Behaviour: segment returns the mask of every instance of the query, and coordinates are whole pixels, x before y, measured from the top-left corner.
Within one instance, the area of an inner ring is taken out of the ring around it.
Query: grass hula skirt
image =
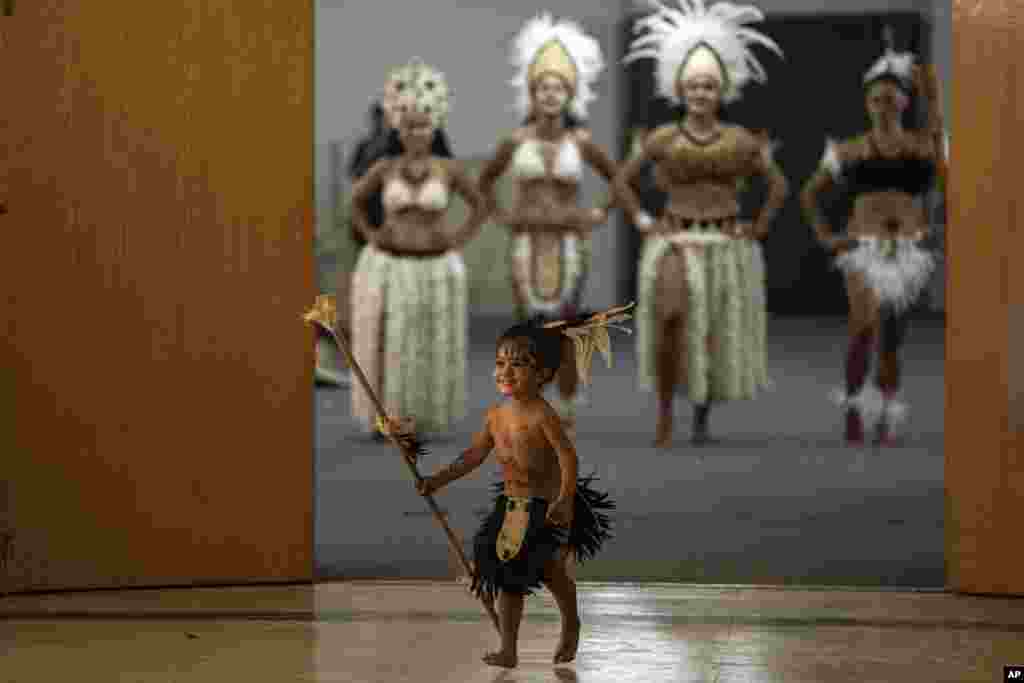
[[[530,500],[529,523],[521,549],[512,560],[502,561],[497,554],[496,543],[503,524],[508,501],[504,493],[504,481],[497,481],[491,486],[495,496],[493,511],[484,518],[474,538],[474,560],[476,571],[471,588],[477,596],[492,600],[499,591],[517,594],[528,595],[541,588],[545,566],[557,553],[561,546],[568,545],[580,564],[594,557],[606,542],[612,538],[611,520],[607,512],[616,508],[608,493],[596,490],[591,486],[596,476],[578,477],[574,506],[574,521],[569,531],[545,524],[549,503],[537,497]]]

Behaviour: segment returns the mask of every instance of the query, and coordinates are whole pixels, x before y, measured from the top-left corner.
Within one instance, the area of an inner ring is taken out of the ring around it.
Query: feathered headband
[[[896,81],[905,92],[909,93],[913,91],[913,70],[916,63],[916,56],[909,52],[897,52],[894,47],[894,41],[891,28],[886,27],[885,38],[886,48],[883,54],[866,73],[863,80],[865,88],[876,81],[887,78]]]
[[[393,69],[389,74],[385,87],[383,96],[384,102],[394,106],[403,106],[429,115],[434,126],[441,127],[445,125],[450,108],[451,94],[444,74],[423,62],[420,58],[415,58],[407,64]]]
[[[516,109],[522,119],[529,115],[532,103],[531,87],[535,79],[545,74],[554,74],[564,79],[571,89],[570,111],[579,118],[585,118],[588,105],[597,97],[591,88],[605,66],[600,45],[595,39],[587,35],[577,23],[570,20],[555,21],[550,14],[544,13],[528,21],[515,38],[510,61],[517,69],[516,76],[509,82],[518,89]]]
[[[631,334],[631,330],[618,324],[632,318],[628,311],[634,307],[634,302],[623,306],[614,308],[591,315],[581,316],[576,319],[551,322],[543,325],[545,329],[556,331],[570,338],[574,343],[578,375],[583,384],[588,384],[594,350],[599,351],[604,357],[609,368],[612,367],[611,343],[608,329],[613,328]]]
[[[716,61],[723,88],[723,100],[728,103],[739,99],[743,87],[752,79],[762,83],[767,79],[764,69],[751,50],[751,45],[758,44],[783,57],[782,51],[774,41],[747,25],[763,21],[764,16],[760,9],[751,5],[742,6],[723,1],[707,7],[704,0],[666,0],[679,5],[677,10],[658,0],[640,0],[653,13],[637,20],[634,29],[637,33],[647,30],[646,34],[635,39],[624,61],[628,63],[641,58],[653,58],[656,62],[656,75],[659,94],[678,105],[679,99],[677,84],[692,57],[700,59],[709,67]],[[708,59],[710,51],[714,61]]]

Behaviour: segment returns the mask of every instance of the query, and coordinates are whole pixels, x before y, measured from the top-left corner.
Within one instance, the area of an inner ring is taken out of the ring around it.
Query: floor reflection
[[[520,665],[512,671],[488,667],[479,658],[498,644],[495,630],[463,587],[449,583],[366,583],[325,584],[304,591],[293,588],[258,588],[112,592],[0,597],[0,680],[25,683],[67,679],[85,683],[208,683],[243,680],[247,683],[488,683],[492,682],[667,683],[824,683],[853,681],[979,683],[1000,680],[1003,665],[1024,662],[1024,600],[962,597],[942,593],[782,589],[667,585],[581,584],[580,599],[584,624],[577,662],[567,667],[551,664],[560,629],[556,608],[546,593],[528,598],[520,640]]]

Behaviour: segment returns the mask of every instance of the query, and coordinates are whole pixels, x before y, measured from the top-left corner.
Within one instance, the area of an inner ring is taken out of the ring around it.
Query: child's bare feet
[[[581,625],[578,619],[574,624],[563,625],[561,637],[553,659],[554,664],[568,663],[575,660],[578,649]]]
[[[485,654],[482,659],[488,665],[506,668],[515,668],[518,663],[517,655],[513,653],[507,653],[503,651],[498,651]]]

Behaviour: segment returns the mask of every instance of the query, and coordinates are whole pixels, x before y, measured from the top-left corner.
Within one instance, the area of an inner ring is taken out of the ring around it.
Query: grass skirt
[[[765,269],[761,245],[748,240],[730,240],[691,250],[687,274],[688,296],[686,332],[676,352],[685,358],[685,375],[678,378],[680,390],[693,402],[751,399],[772,385],[767,371],[766,334]],[[638,275],[638,302],[636,320],[639,385],[644,390],[655,389],[657,375],[656,358],[659,341],[654,293],[661,259],[673,245],[662,236],[650,236],[645,242]]]
[[[491,600],[499,591],[527,595],[542,587],[545,566],[565,544],[575,553],[577,562],[582,563],[594,557],[611,537],[611,520],[606,512],[616,508],[607,493],[595,490],[591,485],[595,477],[578,477],[575,499],[573,524],[569,531],[545,524],[549,502],[539,498],[532,498],[528,530],[519,554],[511,562],[503,562],[497,557],[496,542],[504,520],[506,500],[503,481],[494,482],[492,489],[496,495],[493,511],[485,517],[474,538],[474,560],[476,571],[472,586],[475,595]]]
[[[452,423],[464,418],[466,413],[467,317],[467,284],[463,261],[456,252],[434,258],[398,258],[371,245],[363,248],[354,274],[351,301],[354,318],[352,334],[354,356],[389,414],[414,418],[417,432],[444,432]],[[369,432],[375,430],[376,410],[359,384],[352,387],[352,413]]]

